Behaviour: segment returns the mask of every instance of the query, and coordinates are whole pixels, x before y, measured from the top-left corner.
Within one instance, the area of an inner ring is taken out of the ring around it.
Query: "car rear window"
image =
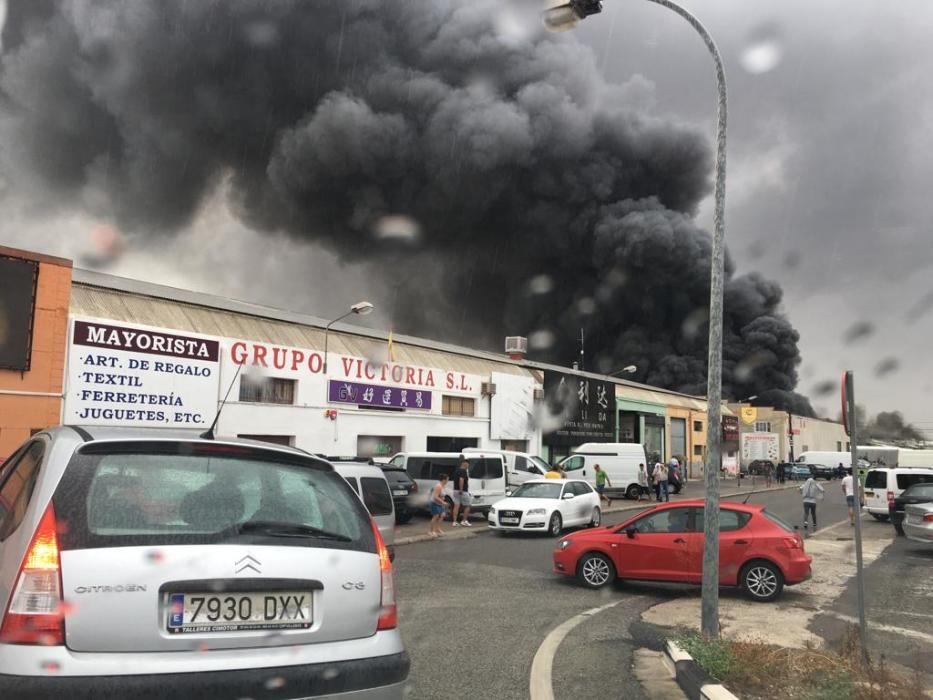
[[[394,512],[392,497],[385,479],[374,477],[363,477],[360,479],[362,491],[362,497],[365,504],[370,513],[375,516],[384,515],[390,515]]]
[[[794,532],[794,527],[779,516],[765,509],[761,513],[764,517],[788,532]]]
[[[925,483],[923,484],[916,484],[910,487],[903,495],[909,497],[933,498],[933,483]]]
[[[400,470],[384,470],[385,476],[390,485],[406,486],[410,484],[411,480],[406,473]]]
[[[928,474],[920,474],[916,473],[910,474],[899,474],[896,476],[897,486],[899,490],[904,490],[915,484],[933,483],[933,470]]]
[[[368,515],[343,479],[322,461],[239,446],[163,442],[135,444],[121,443],[90,445],[74,456],[54,497],[56,512],[66,526],[62,546],[66,549],[153,544],[196,544],[276,540],[276,545],[317,546],[376,551]],[[315,529],[331,535],[291,537],[255,529],[257,522],[267,522],[293,529]]]
[[[885,489],[887,485],[887,471],[877,470],[871,470],[866,476],[865,483],[864,485],[866,489],[870,488],[877,489]]]

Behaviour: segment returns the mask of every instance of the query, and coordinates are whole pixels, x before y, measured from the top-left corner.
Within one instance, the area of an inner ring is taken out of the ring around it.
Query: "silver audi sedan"
[[[392,567],[386,547],[361,501],[328,463],[293,448],[146,430],[60,427],[36,434],[0,467],[0,698],[34,698],[328,698],[393,699],[403,697],[410,664],[397,627]]]
[[[903,527],[905,535],[910,539],[915,541],[933,545],[933,503],[924,503],[922,504],[911,504],[906,506]]]

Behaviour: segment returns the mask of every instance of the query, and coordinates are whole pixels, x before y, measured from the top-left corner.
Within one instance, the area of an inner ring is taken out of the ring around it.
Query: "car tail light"
[[[922,517],[923,522],[933,522],[933,513],[927,513]]]
[[[62,609],[60,555],[56,530],[57,526],[54,508],[50,503],[42,518],[21,565],[18,578],[0,629],[0,641],[13,644],[36,645],[60,645],[64,643],[64,623]]]
[[[789,549],[803,549],[803,545],[802,540],[796,537],[784,537],[783,542],[784,546]]]
[[[413,482],[410,487],[410,492],[413,493],[418,492],[418,487],[416,482]]]
[[[377,630],[389,630],[397,628],[397,609],[394,590],[393,569],[389,552],[374,520],[372,526],[377,545],[380,566],[381,584],[380,614],[377,625]]]

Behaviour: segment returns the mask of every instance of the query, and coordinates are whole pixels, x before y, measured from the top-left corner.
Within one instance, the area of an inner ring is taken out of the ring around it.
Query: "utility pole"
[[[843,377],[842,398],[843,414],[850,441],[850,446],[853,480],[853,492],[855,496],[855,536],[857,599],[861,656],[863,664],[867,664],[868,658],[867,628],[864,597],[863,557],[861,525],[861,484],[858,476],[857,421],[854,393],[854,372],[846,371]]]
[[[788,461],[792,463],[794,462],[794,438],[792,420],[793,422],[793,416],[790,410],[786,411],[788,420],[788,425],[787,430],[789,450],[789,456]]]

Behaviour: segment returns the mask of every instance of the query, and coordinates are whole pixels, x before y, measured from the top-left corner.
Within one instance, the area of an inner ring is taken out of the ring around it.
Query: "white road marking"
[[[899,627],[871,621],[868,621],[868,626],[873,629],[898,635],[917,639],[929,643],[933,643],[933,635],[906,628]],[[858,618],[831,611],[824,611],[825,614],[830,615],[838,619],[851,624],[859,624]]]
[[[542,642],[535,655],[532,663],[529,681],[530,700],[554,700],[552,677],[553,661],[559,646],[568,633],[587,619],[622,602],[618,600],[612,603],[585,611],[569,619],[551,631]]]

